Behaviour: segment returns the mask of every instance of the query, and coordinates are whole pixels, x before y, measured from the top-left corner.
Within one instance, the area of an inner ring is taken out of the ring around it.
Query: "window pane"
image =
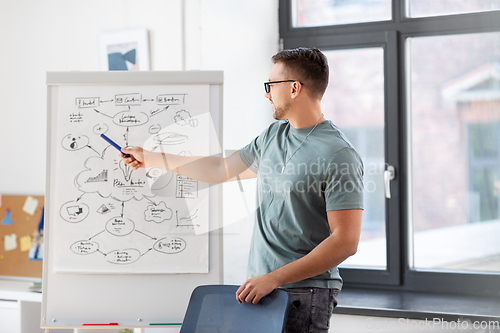
[[[292,0],[293,16],[293,27],[305,27],[347,24],[380,21],[391,20],[392,16],[391,10],[391,0]]]
[[[328,58],[330,69],[330,82],[324,97],[322,107],[326,117],[339,127],[361,155],[365,168],[364,187],[364,211],[361,238],[357,253],[344,262],[341,267],[358,266],[368,266],[372,268],[386,268],[386,229],[385,198],[383,188],[383,176],[385,163],[384,156],[384,65],[383,58],[384,54],[382,48],[367,48],[351,50],[331,51],[324,52]]]
[[[409,42],[411,58],[411,140],[413,244],[413,264],[414,268],[500,272],[500,243],[497,238],[500,233],[500,66],[500,33],[412,38]]]
[[[500,9],[500,0],[407,0],[409,16],[412,17],[420,17],[435,16],[459,14],[477,12],[491,11]]]

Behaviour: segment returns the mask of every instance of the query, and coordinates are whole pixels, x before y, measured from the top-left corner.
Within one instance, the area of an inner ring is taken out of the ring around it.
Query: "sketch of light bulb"
[[[119,166],[123,173],[126,182],[130,181],[133,170],[132,168],[128,166],[122,160],[119,162]]]

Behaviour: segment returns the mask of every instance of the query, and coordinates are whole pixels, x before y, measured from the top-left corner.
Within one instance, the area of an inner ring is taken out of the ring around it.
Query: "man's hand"
[[[143,148],[139,147],[133,147],[131,148],[122,148],[122,155],[121,155],[125,163],[128,166],[136,170],[140,168],[146,168],[145,163],[144,152]],[[125,157],[124,154],[128,154],[131,156],[129,157]]]
[[[236,292],[236,299],[240,304],[244,302],[256,304],[260,301],[260,299],[272,292],[275,289],[279,287],[279,283],[277,281],[271,273],[265,275],[254,277],[244,282]]]

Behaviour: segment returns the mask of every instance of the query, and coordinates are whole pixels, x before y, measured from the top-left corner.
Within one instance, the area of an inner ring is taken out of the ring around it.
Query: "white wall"
[[[272,67],[271,56],[277,52],[279,43],[278,28],[278,0],[237,1],[225,0],[208,0],[204,1],[194,0],[189,2],[201,3],[200,43],[196,43],[198,39],[188,32],[187,54],[201,54],[199,59],[191,59],[187,63],[187,69],[223,69],[225,78],[224,89],[224,143],[225,149],[238,149],[247,144],[267,126],[272,120],[271,108],[268,100],[264,98],[263,82],[267,80]],[[199,52],[191,52],[196,48],[200,48]]]
[[[264,130],[269,123],[273,121],[271,104],[264,96],[263,82],[267,81],[272,67],[271,56],[277,52],[279,43],[278,28],[278,0],[237,1],[225,0],[213,0],[207,1],[191,0],[186,3],[187,14],[186,47],[187,54],[186,61],[186,69],[224,69],[224,150],[237,150],[243,147]],[[247,180],[239,184],[235,182],[224,185],[224,196],[223,200],[224,210],[224,283],[229,284],[242,284],[245,280],[249,245],[253,227],[255,206],[255,181]],[[244,192],[239,189],[242,185]]]
[[[45,75],[46,71],[99,71],[99,34],[104,31],[144,27],[150,31],[151,70],[213,69],[225,70],[224,104],[225,148],[239,148],[253,138],[271,121],[269,105],[263,97],[262,82],[266,80],[272,65],[269,59],[278,49],[278,0],[233,1],[228,0],[118,0],[18,0],[3,1],[0,11],[0,40],[2,44],[0,61],[0,194],[44,194],[45,189],[46,119],[46,96]],[[183,34],[183,17],[187,18]]]

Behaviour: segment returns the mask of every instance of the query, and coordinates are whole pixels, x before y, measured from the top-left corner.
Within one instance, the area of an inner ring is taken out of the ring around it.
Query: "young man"
[[[300,48],[282,51],[273,56],[274,65],[269,78],[265,85],[265,95],[273,106],[273,117],[278,121],[273,123],[247,146],[225,159],[214,157],[187,157],[149,152],[137,147],[122,150],[132,156],[123,160],[133,168],[157,166],[173,171],[177,170],[183,175],[201,181],[216,183],[239,179],[257,178],[257,194],[259,203],[249,257],[248,278],[239,288],[236,295],[238,302],[258,303],[260,299],[279,287],[288,291],[291,299],[287,318],[285,332],[327,332],[331,315],[336,303],[336,298],[342,286],[342,281],[337,266],[356,252],[360,235],[362,215],[363,164],[358,154],[346,138],[334,124],[324,119],[321,108],[321,100],[328,83],[329,70],[326,56],[317,49]]]

